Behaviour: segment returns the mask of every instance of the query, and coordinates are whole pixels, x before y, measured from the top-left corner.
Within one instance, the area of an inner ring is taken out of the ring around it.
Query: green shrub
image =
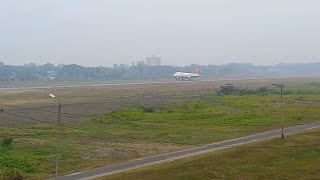
[[[10,147],[11,146],[13,142],[13,138],[11,137],[5,137],[2,139],[1,146],[6,147]]]
[[[153,107],[149,107],[141,106],[141,107],[143,111],[143,112],[147,113],[151,113],[155,112],[155,109]]]

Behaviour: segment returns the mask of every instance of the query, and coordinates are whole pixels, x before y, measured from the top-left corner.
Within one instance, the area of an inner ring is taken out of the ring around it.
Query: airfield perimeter
[[[0,100],[5,107],[16,113],[21,113],[26,116],[30,115],[34,117],[44,118],[48,121],[56,122],[56,118],[47,118],[57,112],[56,104],[48,96],[49,92],[55,94],[62,98],[63,104],[62,113],[67,112],[62,115],[62,122],[77,122],[84,118],[80,117],[88,117],[105,113],[110,112],[124,106],[135,105],[156,106],[169,103],[195,100],[200,95],[208,93],[215,93],[214,91],[218,90],[220,86],[227,84],[232,84],[236,86],[247,88],[271,87],[273,82],[284,82],[290,85],[295,84],[319,82],[320,77],[297,77],[293,78],[281,78],[237,80],[215,80],[193,81],[173,81],[162,82],[104,83],[96,85],[92,84],[86,85],[69,85],[47,86],[43,85],[34,87],[6,87],[1,89],[0,94]],[[9,116],[1,115],[0,127],[11,127],[32,124],[37,124],[37,122],[31,121],[27,121],[23,118],[15,117],[16,121],[12,121]],[[36,115],[32,109],[36,109]]]
[[[258,133],[279,129],[280,118],[278,89],[272,87],[272,83],[286,83],[284,102],[286,118],[285,123],[286,127],[291,126],[319,122],[320,108],[320,78],[315,77],[309,78],[299,78],[235,80],[177,82],[173,81],[158,83],[138,83],[98,86],[59,87],[53,88],[10,90],[0,90],[0,107],[6,111],[0,114],[0,136],[12,137],[14,141],[13,147],[2,156],[6,161],[21,163],[13,165],[18,168],[19,174],[27,179],[36,179],[50,177],[54,175],[55,145],[55,124],[57,120],[57,101],[49,98],[47,94],[52,93],[62,99],[62,131],[61,142],[60,175],[66,174],[126,161],[150,156],[193,148],[220,141],[242,137]],[[254,89],[264,87],[272,89],[271,93],[243,95],[217,96],[217,89],[226,84],[231,84],[239,88]],[[10,168],[4,171],[0,170],[0,175],[9,174]],[[0,163],[0,168],[6,165]]]

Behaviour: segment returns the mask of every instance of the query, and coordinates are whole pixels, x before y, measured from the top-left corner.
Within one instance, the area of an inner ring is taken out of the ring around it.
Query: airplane
[[[172,73],[172,77],[175,77],[176,80],[182,80],[186,79],[191,80],[192,78],[201,77],[204,75],[200,75],[200,71],[199,68],[197,68],[195,73],[183,72],[175,72],[173,75]]]

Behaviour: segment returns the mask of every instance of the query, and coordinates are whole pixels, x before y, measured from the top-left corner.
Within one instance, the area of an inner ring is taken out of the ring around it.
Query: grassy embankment
[[[286,137],[285,140],[281,140],[280,138],[224,150],[208,154],[176,161],[154,166],[130,171],[104,177],[99,179],[103,180],[130,179],[130,180],[157,179],[175,180],[176,179],[318,179],[320,175],[320,130],[314,130],[312,131]]]
[[[90,119],[79,124],[67,124],[63,127],[61,141],[61,149],[60,172],[63,174],[103,165],[132,159],[196,146],[247,135],[278,128],[280,123],[279,118],[279,95],[275,94],[263,95],[242,95],[216,96],[213,91],[211,94],[201,95],[193,102],[175,103],[153,108],[137,106],[124,108],[120,110]],[[55,148],[55,130],[54,125],[39,125],[23,128],[0,128],[0,135],[15,138],[12,147],[1,148],[0,174],[4,177],[11,174],[20,174],[29,179],[52,176],[54,172]],[[286,125],[291,125],[308,122],[317,121],[320,114],[320,96],[318,84],[298,87],[298,91],[296,87],[288,87],[288,91],[284,98],[285,103]]]

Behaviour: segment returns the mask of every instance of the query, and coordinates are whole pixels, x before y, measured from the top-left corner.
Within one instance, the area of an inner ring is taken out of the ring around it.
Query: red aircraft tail
[[[196,74],[200,75],[200,69],[198,67],[196,70]]]

